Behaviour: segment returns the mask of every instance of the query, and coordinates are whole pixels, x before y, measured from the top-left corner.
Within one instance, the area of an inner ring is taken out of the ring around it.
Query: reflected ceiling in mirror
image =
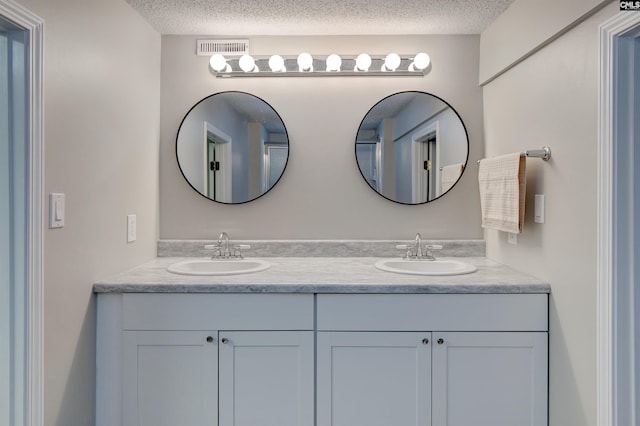
[[[245,92],[230,91],[214,94],[203,99],[193,106],[185,116],[179,128],[176,143],[176,154],[179,167],[184,177],[192,188],[205,197],[214,201],[227,204],[239,204],[254,200],[272,189],[282,176],[288,160],[289,148],[287,131],[281,118],[273,108],[263,100]]]
[[[371,108],[362,121],[358,130],[355,147],[357,164],[363,177],[371,188],[384,197],[392,201],[404,204],[422,204],[433,200],[450,191],[460,178],[467,164],[469,147],[467,131],[458,113],[446,102],[440,98],[428,93],[416,91],[409,91],[393,94],[383,99]]]

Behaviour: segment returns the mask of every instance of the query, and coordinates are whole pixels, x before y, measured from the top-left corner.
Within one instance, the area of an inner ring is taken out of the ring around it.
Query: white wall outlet
[[[508,243],[513,245],[517,245],[518,243],[518,234],[514,233],[508,233]]]
[[[136,215],[134,214],[129,214],[131,215],[127,215],[127,242],[130,243],[136,241],[137,236],[137,232]]]
[[[50,193],[49,198],[49,228],[51,229],[60,228],[64,226],[65,222],[65,193]]]
[[[534,221],[537,223],[545,223],[545,196],[540,194],[536,194],[534,198]]]

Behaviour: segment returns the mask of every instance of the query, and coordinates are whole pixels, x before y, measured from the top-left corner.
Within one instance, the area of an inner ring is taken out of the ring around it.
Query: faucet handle
[[[430,250],[440,250],[444,247],[441,245],[429,245],[429,244],[425,246],[425,249]]]
[[[400,245],[396,245],[396,247],[397,249],[406,250],[406,255],[405,253],[404,259],[410,259],[413,255],[412,251],[413,245],[405,244],[398,244]]]
[[[222,244],[218,242],[217,242],[213,244],[208,244],[204,246],[205,249],[210,250],[215,250],[214,254],[212,255],[212,259],[222,257],[222,251],[221,253]]]
[[[249,249],[250,247],[250,245],[244,244],[233,245],[234,252],[233,256],[236,258],[240,259],[244,259],[243,258],[241,251],[243,249]]]

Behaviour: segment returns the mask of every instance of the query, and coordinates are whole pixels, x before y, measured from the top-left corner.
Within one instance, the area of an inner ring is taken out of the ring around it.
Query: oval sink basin
[[[215,260],[205,259],[199,259],[197,260],[188,260],[170,265],[167,270],[172,273],[184,275],[214,276],[233,275],[253,273],[262,271],[268,269],[271,265],[267,262],[262,260],[256,259],[247,260],[243,259]]]
[[[436,261],[423,260],[383,259],[375,264],[376,268],[381,270],[395,273],[417,275],[437,276],[456,275],[468,274],[477,271],[476,267],[468,263],[455,260],[434,260]]]

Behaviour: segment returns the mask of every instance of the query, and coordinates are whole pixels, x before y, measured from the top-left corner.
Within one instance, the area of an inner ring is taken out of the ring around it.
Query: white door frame
[[[425,201],[424,194],[426,190],[423,183],[422,171],[424,170],[423,159],[423,141],[429,133],[436,133],[436,155],[435,164],[440,165],[440,121],[436,120],[423,129],[413,134],[411,139],[412,159],[412,203],[421,203]],[[438,172],[434,171],[431,175],[436,177],[436,188],[440,188],[440,177]]]
[[[222,143],[216,143],[216,158],[220,157],[220,161],[224,166],[221,171],[220,182],[216,184],[216,188],[222,189],[217,201],[228,203],[232,203],[232,153],[231,148],[232,138],[227,134],[209,122],[204,121],[204,153],[203,157],[204,161],[204,183],[205,193],[207,188],[208,178],[209,164],[207,164],[208,154],[208,133],[214,134],[216,140]]]
[[[28,256],[28,271],[26,340],[27,344],[26,374],[26,426],[40,426],[44,425],[43,404],[43,267],[44,251],[43,247],[44,221],[44,155],[43,71],[44,63],[43,55],[44,21],[40,18],[12,0],[0,0],[0,15],[27,30],[29,34],[29,76],[28,80],[29,90],[29,179]]]
[[[628,230],[633,228],[633,168],[625,167],[625,157],[629,162],[629,153],[633,153],[633,143],[629,143],[630,138],[620,134],[616,124],[624,112],[615,104],[618,79],[624,78],[624,67],[619,66],[622,55],[618,58],[619,37],[640,25],[640,13],[620,12],[600,26],[600,47],[598,169],[597,293],[597,426],[626,426],[637,423],[635,384],[636,367],[640,367],[634,344],[634,313],[640,306],[634,306],[633,278],[638,276],[633,271],[633,258],[626,255],[634,251],[634,240],[627,237]]]

